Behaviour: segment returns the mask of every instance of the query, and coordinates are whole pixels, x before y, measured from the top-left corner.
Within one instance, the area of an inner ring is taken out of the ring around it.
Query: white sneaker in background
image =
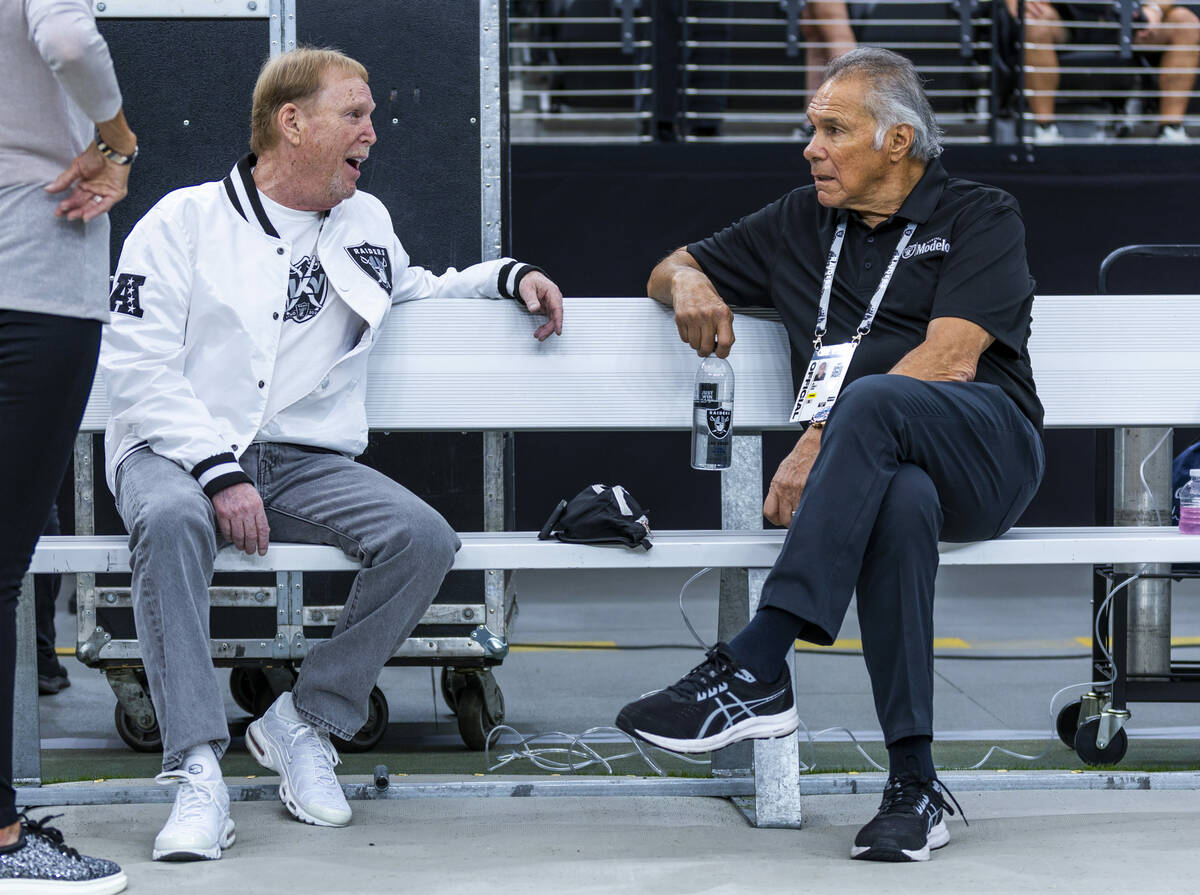
[[[1033,143],[1040,145],[1050,145],[1064,143],[1064,138],[1055,123],[1045,124],[1035,124],[1033,134]]]
[[[167,821],[155,840],[152,857],[157,861],[215,860],[221,858],[222,850],[230,847],[235,839],[234,824],[230,816],[228,791],[222,778],[219,764],[211,747],[206,745],[192,750],[186,755],[180,768],[159,774],[155,779],[162,784],[179,784],[174,805]]]
[[[298,819],[310,824],[339,827],[347,825],[351,819],[352,813],[333,768],[341,761],[327,734],[300,717],[295,709],[290,692],[284,692],[263,716],[250,724],[245,737],[247,748],[259,764],[280,774],[279,796],[286,808]]]
[[[1181,124],[1165,124],[1160,127],[1157,138],[1157,142],[1164,144],[1186,144],[1190,143],[1190,139],[1187,134],[1185,127]]]

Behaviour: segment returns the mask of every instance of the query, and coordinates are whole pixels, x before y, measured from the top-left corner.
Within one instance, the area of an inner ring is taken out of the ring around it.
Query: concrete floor
[[[164,866],[149,861],[150,845],[168,810],[165,804],[67,808],[58,820],[73,847],[122,862],[134,892],[362,893],[367,892],[561,892],[746,893],[763,891],[972,893],[1094,892],[1098,887],[1154,893],[1194,892],[1195,832],[1200,806],[1195,791],[972,791],[971,781],[954,786],[971,826],[951,818],[951,844],[926,865],[869,865],[846,859],[855,832],[875,811],[879,795],[806,795],[803,830],[754,830],[729,801],[709,798],[426,798],[354,802],[355,822],[342,831],[296,824],[272,801],[234,804],[239,840],[221,862]],[[969,767],[996,741],[1019,750],[1041,750],[1048,744],[1049,699],[1062,686],[1087,679],[1086,647],[1090,585],[1086,571],[1061,569],[942,575],[937,606],[937,758],[944,766]],[[526,574],[519,579],[521,617],[511,639],[520,645],[496,673],[506,696],[509,723],[523,735],[556,730],[574,734],[610,723],[623,702],[677,678],[699,659],[675,605],[683,572],[637,576],[594,573]],[[41,701],[43,758],[49,777],[151,777],[158,758],[130,753],[111,727],[114,698],[100,675],[68,660],[74,687]],[[392,726],[379,752],[345,757],[344,774],[365,774],[378,760],[405,774],[452,773],[474,779],[491,777],[482,755],[466,751],[426,669],[387,669],[380,680],[391,707]],[[861,656],[801,651],[795,663],[800,713],[810,730],[848,728],[880,759],[884,758]],[[1200,718],[1191,704],[1132,705],[1129,767],[1182,769],[1200,766]],[[1200,636],[1200,587],[1191,582],[1175,587],[1174,636]],[[687,595],[688,613],[704,638],[713,638],[717,582],[702,578]],[[817,763],[827,769],[867,769],[840,731],[819,736]],[[224,765],[228,774],[255,774],[257,770],[237,739]],[[1083,768],[1076,755],[1055,741],[1041,767]],[[851,651],[857,634],[853,610],[841,635]],[[612,644],[620,648],[545,648],[563,642]],[[60,642],[71,643],[72,618],[60,615]],[[994,756],[988,769],[1025,766],[1006,756]],[[671,773],[706,774],[705,769],[667,763]],[[519,760],[504,767],[505,774],[537,771]],[[649,773],[636,763],[619,767],[623,773]],[[231,720],[243,714],[229,702]]]
[[[1195,893],[1195,832],[1200,806],[1194,792],[958,792],[971,825],[950,819],[951,842],[926,864],[889,865],[849,861],[848,851],[856,830],[877,806],[877,796],[817,796],[806,799],[804,830],[760,830],[749,827],[729,801],[708,798],[548,799],[423,799],[400,802],[354,802],[355,822],[341,830],[311,827],[290,820],[279,806],[261,803],[233,805],[239,839],[220,861],[194,864],[156,864],[149,860],[150,844],[166,811],[164,805],[73,808],[57,821],[74,847],[119,861],[130,879],[129,891],[181,895],[239,892],[280,895],[401,892],[476,895],[480,893],[757,893],[761,892],[914,893],[1090,893],[1101,892]]]

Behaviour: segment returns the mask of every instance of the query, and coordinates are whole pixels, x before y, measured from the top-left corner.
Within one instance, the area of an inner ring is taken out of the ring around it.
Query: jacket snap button
[[[282,255],[284,254],[284,250],[281,246],[277,248],[277,253],[278,255]]]
[[[265,383],[262,379],[258,382],[258,386],[260,389],[265,387]]]
[[[272,316],[273,316],[274,321],[279,319],[279,314],[278,312],[274,312]]]

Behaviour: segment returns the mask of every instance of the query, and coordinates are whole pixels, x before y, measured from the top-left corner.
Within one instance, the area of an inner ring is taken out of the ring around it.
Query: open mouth
[[[351,157],[346,158],[346,163],[356,170],[359,170],[361,165],[365,158]]]

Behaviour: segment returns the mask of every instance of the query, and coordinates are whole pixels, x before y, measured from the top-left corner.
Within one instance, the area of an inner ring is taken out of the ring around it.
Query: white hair
[[[923,87],[923,81],[912,62],[897,53],[879,47],[859,47],[833,60],[825,69],[824,81],[829,82],[852,76],[862,77],[869,86],[862,103],[876,123],[874,147],[881,150],[888,129],[900,124],[907,124],[913,128],[913,141],[909,154],[926,162],[938,157],[942,151],[942,133]]]

